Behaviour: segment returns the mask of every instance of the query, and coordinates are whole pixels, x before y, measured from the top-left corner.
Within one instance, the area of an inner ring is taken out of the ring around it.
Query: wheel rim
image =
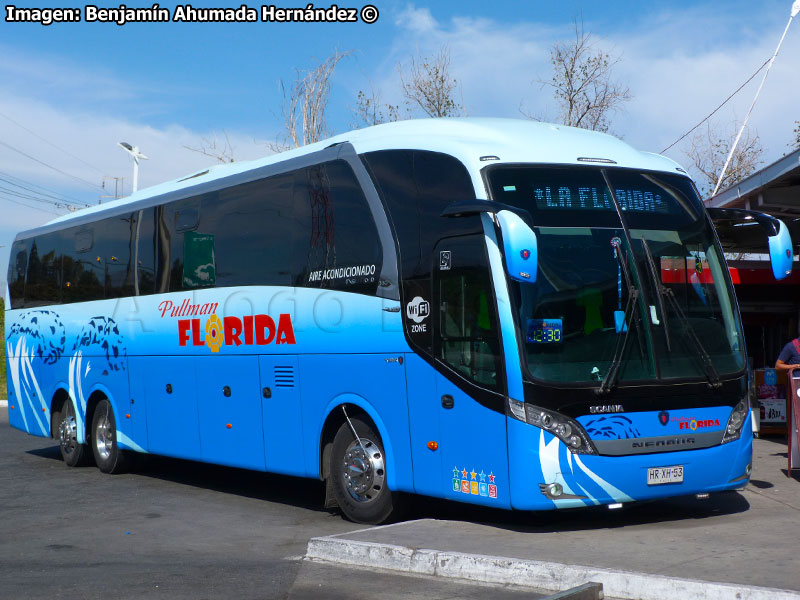
[[[95,444],[98,454],[103,460],[107,460],[111,455],[113,447],[113,439],[109,413],[110,407],[106,404],[106,410],[104,414],[98,422],[95,432]]]
[[[74,452],[77,446],[77,423],[70,404],[69,404],[64,418],[59,425],[59,437],[61,449],[66,456]]]
[[[353,499],[360,503],[372,502],[384,490],[385,474],[384,458],[381,449],[373,441],[362,437],[360,445],[357,441],[353,441],[346,450],[342,467],[342,473],[346,489]]]

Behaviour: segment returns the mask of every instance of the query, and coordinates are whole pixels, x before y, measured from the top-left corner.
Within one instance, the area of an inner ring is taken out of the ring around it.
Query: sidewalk
[[[612,512],[606,508],[554,513],[505,513],[472,511],[466,520],[425,519],[310,540],[307,557],[318,560],[490,582],[526,585],[541,589],[563,589],[593,580],[604,583],[606,597],[657,600],[696,598],[706,600],[800,600],[800,477],[786,478],[786,445],[782,439],[755,439],[753,479],[742,493],[725,493],[701,501],[693,497],[630,505]],[[474,521],[492,519],[487,524]]]

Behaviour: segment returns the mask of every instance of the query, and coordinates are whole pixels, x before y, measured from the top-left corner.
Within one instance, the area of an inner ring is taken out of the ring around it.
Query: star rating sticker
[[[460,472],[457,467],[454,467],[453,472],[453,478],[458,478],[458,476]]]
[[[473,481],[474,479],[475,481],[477,474],[473,469],[470,474]]]
[[[480,480],[481,482],[485,482],[486,475],[484,471],[482,470],[479,475],[480,476]]]
[[[489,475],[489,479],[490,483],[494,483],[495,481],[495,477],[497,477],[492,474],[494,473],[490,473]]]
[[[468,473],[467,473],[466,469],[463,469],[461,473],[462,473],[463,478],[466,478]]]

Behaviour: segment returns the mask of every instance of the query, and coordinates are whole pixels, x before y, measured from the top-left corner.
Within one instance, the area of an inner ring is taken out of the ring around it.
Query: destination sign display
[[[537,209],[615,211],[613,200],[607,188],[600,188],[593,186],[563,186],[533,186],[533,194]],[[622,210],[629,212],[634,212],[658,214],[667,214],[671,211],[669,205],[659,193],[649,190],[617,188],[615,194]]]

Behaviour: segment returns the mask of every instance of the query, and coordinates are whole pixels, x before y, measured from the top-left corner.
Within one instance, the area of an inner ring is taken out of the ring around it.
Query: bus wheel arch
[[[65,464],[70,467],[86,466],[91,463],[92,454],[91,450],[87,444],[79,442],[80,426],[77,417],[75,404],[67,391],[59,387],[51,400],[51,434],[59,443],[60,452]]]
[[[86,440],[98,468],[104,473],[115,474],[127,471],[130,463],[129,454],[118,446],[117,417],[113,403],[108,395],[103,391],[98,389],[91,394],[87,402],[86,419]]]
[[[355,522],[369,524],[382,523],[397,515],[400,499],[397,493],[391,491],[386,482],[390,459],[386,438],[375,420],[364,408],[354,404],[345,403],[337,406],[329,413],[322,429],[320,447],[320,473],[326,484],[326,495],[325,506],[329,508],[337,506],[348,519]],[[354,428],[358,436],[353,435]]]
[[[71,401],[69,396],[69,392],[64,388],[59,387],[56,390],[50,402],[50,438],[57,440],[60,438],[59,434],[59,430],[63,415],[64,410],[66,403]]]

